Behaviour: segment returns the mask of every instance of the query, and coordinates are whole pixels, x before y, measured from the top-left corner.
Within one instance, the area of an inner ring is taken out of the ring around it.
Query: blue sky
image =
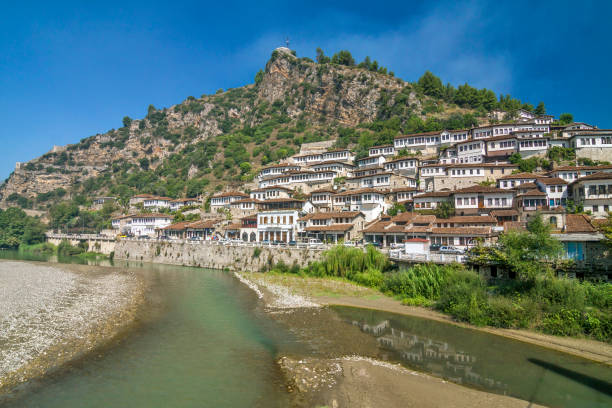
[[[544,101],[550,114],[572,112],[577,120],[612,129],[612,30],[608,27],[612,17],[612,1],[551,2],[502,1],[342,2],[171,2],[143,2],[15,2],[3,5],[0,21],[0,136],[1,145],[0,180],[8,176],[17,161],[26,161],[47,152],[55,144],[73,143],[85,137],[121,126],[122,116],[144,117],[148,105],[169,106],[186,98],[250,83],[258,69],[262,68],[272,52],[288,35],[299,56],[314,57],[316,47],[322,47],[329,54],[341,49],[349,49],[358,61],[369,55],[404,79],[414,81],[427,69],[454,85],[466,82],[535,103]]]

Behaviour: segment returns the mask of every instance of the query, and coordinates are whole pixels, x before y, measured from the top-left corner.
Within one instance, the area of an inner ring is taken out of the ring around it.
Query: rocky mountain
[[[399,132],[422,131],[427,126],[442,127],[441,121],[453,119],[456,127],[461,127],[463,118],[469,116],[469,123],[479,116],[481,122],[486,119],[486,113],[458,107],[439,98],[427,96],[420,87],[375,69],[330,63],[316,63],[307,58],[298,58],[284,47],[274,51],[264,70],[258,73],[253,84],[196,98],[191,96],[179,104],[161,110],[149,105],[147,116],[141,119],[124,118],[124,127],[85,138],[74,144],[54,147],[51,151],[26,163],[17,164],[15,170],[0,188],[0,206],[19,205],[23,207],[44,209],[64,197],[104,195],[127,197],[138,191],[173,196],[193,196],[202,192],[222,189],[251,181],[260,166],[282,159],[297,152],[302,143],[333,139],[341,146],[356,146],[389,141]]]

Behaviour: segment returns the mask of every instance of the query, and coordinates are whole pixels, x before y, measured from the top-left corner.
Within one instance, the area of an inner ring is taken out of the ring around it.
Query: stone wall
[[[605,161],[612,161],[612,148],[592,147],[581,147],[576,149],[576,156],[579,158],[587,158],[592,160]]]
[[[263,247],[243,246],[228,246],[197,242],[193,243],[121,240],[116,244],[114,259],[135,260],[149,262],[220,269],[227,268],[238,271],[258,271],[274,263],[281,261],[290,266],[296,263],[302,267],[313,261],[321,259],[323,250],[300,248]]]

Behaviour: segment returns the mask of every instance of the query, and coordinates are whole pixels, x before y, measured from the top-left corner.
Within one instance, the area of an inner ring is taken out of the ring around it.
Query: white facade
[[[288,165],[277,165],[266,167],[260,170],[258,174],[258,178],[261,179],[265,177],[274,176],[282,174],[291,171],[297,171],[301,168],[296,165],[292,165],[286,164]]]
[[[156,229],[160,229],[170,225],[172,217],[168,215],[158,214],[143,214],[139,215],[131,216],[131,221],[128,225],[131,233],[135,236],[147,236],[154,237],[156,234]]]
[[[369,156],[376,156],[380,155],[387,156],[391,156],[395,155],[395,149],[393,145],[386,145],[382,146],[375,146],[370,148],[369,151]]]
[[[143,208],[150,210],[157,210],[163,208],[170,208],[170,204],[172,200],[171,198],[165,197],[149,197],[151,198],[146,198],[143,202]]]
[[[299,214],[297,210],[287,209],[289,210],[277,210],[261,212],[257,214],[257,238],[259,242],[266,241],[273,241],[288,242],[296,240]]]
[[[348,191],[334,195],[333,200],[334,207],[338,209],[343,209],[351,211],[359,211],[363,213],[365,217],[365,221],[369,222],[374,220],[391,206],[385,202],[383,193],[368,189],[356,190],[354,192]]]
[[[470,163],[482,163],[486,153],[485,148],[485,142],[476,140],[472,141],[469,141],[456,144],[457,154],[457,161],[459,164]]]

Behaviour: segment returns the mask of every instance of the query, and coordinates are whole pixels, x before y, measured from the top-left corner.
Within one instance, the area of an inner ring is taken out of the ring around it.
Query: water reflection
[[[384,320],[377,324],[373,325],[353,319],[352,324],[358,327],[364,332],[373,334],[382,348],[388,350],[396,352],[401,360],[410,363],[410,365],[438,376],[460,384],[465,383],[490,389],[495,389],[500,393],[506,394],[507,385],[491,377],[480,374],[474,366],[478,360],[475,356],[457,349],[451,344],[445,341],[439,341],[392,327],[390,320]]]
[[[374,337],[383,351],[387,353],[384,357],[413,369],[426,372],[460,384],[500,394],[508,395],[552,407],[612,407],[612,396],[605,390],[612,376],[612,367],[528,344],[481,332],[434,321],[384,312],[346,307],[332,307],[345,322]]]

